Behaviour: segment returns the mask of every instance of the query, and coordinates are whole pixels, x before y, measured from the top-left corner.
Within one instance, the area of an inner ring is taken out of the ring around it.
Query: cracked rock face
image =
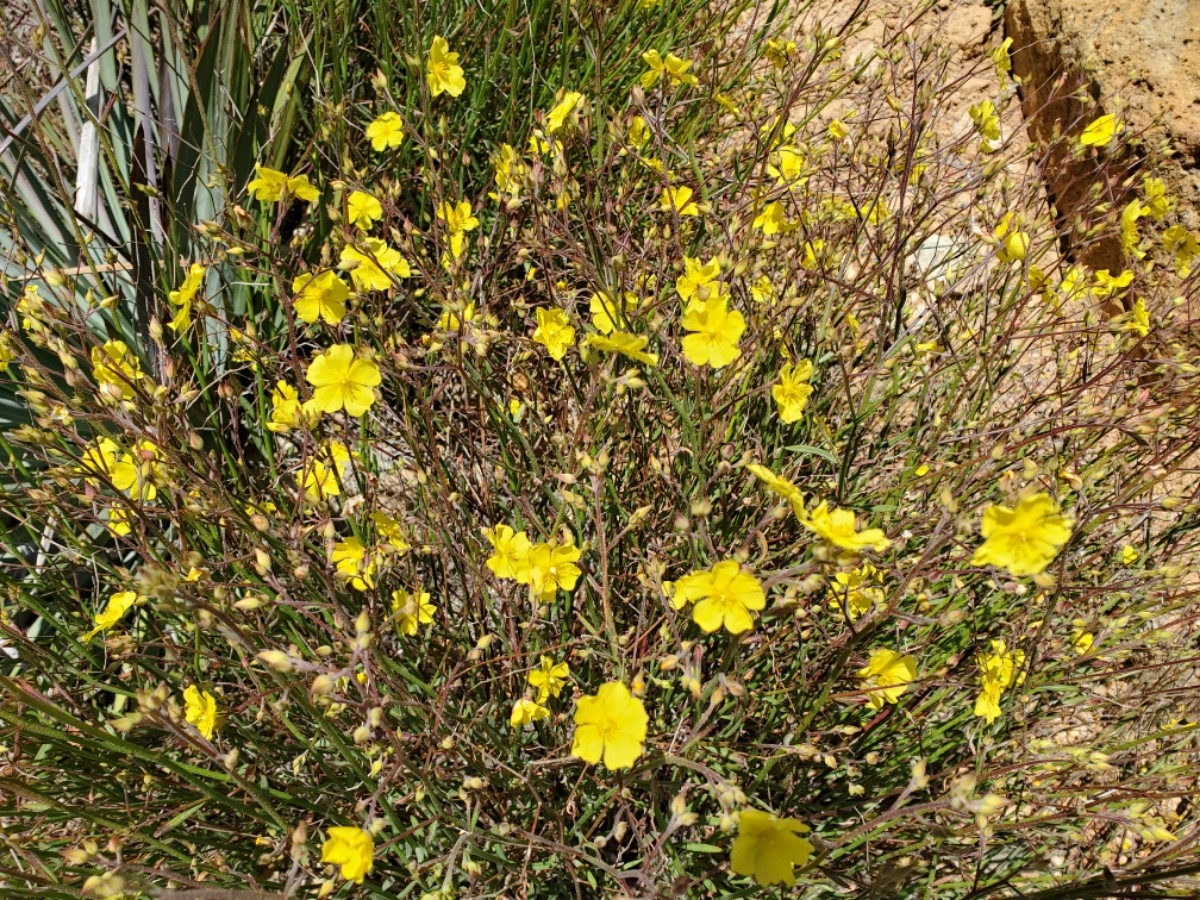
[[[1092,118],[1105,113],[1117,113],[1127,126],[1126,135],[1146,152],[1161,156],[1171,188],[1191,206],[1200,205],[1200,1],[1184,0],[1009,0],[1006,11],[1006,31],[1013,39],[1014,72],[1024,79],[1023,104],[1032,139],[1041,142],[1056,132],[1075,133]],[[1064,158],[1056,160],[1059,171],[1048,173],[1049,186],[1062,212],[1069,214],[1096,182],[1114,199],[1120,199],[1120,182],[1131,170],[1100,160],[1098,173]],[[1098,268],[1114,260],[1111,247],[1098,246],[1085,255],[1097,256]]]

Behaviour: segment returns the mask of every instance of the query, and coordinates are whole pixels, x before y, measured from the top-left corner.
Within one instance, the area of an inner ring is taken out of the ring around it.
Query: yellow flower
[[[709,634],[724,627],[730,634],[740,634],[751,629],[754,623],[752,612],[765,608],[765,593],[761,583],[757,578],[742,569],[736,560],[726,560],[715,564],[710,570],[694,572],[676,581],[672,602],[677,609],[689,602],[694,602],[693,619],[700,628]]]
[[[828,605],[832,609],[841,613],[849,621],[855,621],[874,607],[883,603],[884,595],[882,588],[878,586],[882,579],[882,574],[869,563],[848,572],[838,572],[835,576],[835,584],[830,585]]]
[[[1150,318],[1143,299],[1139,297],[1135,302],[1133,309],[1119,317],[1122,330],[1132,332],[1142,337],[1148,336],[1150,328]]]
[[[678,86],[682,84],[697,85],[699,80],[693,75],[687,72],[692,63],[679,57],[672,53],[668,53],[665,61],[658,51],[653,49],[643,54],[642,59],[649,68],[641,77],[640,81],[643,88],[649,89],[659,82],[660,78],[667,77],[671,85]]]
[[[1167,252],[1173,254],[1176,273],[1185,278],[1190,272],[1190,265],[1200,254],[1200,242],[1188,229],[1181,225],[1173,225],[1164,230],[1161,236],[1164,248]]]
[[[581,551],[572,543],[561,545],[538,543],[530,548],[526,566],[518,571],[516,580],[529,586],[531,598],[542,603],[548,603],[554,600],[559,589],[571,592],[575,587],[582,570],[574,564],[581,558]]]
[[[129,400],[135,396],[134,385],[145,377],[140,368],[140,362],[122,340],[111,340],[98,347],[92,347],[90,355],[94,377],[98,385],[112,385],[119,394],[120,399]]]
[[[809,832],[809,828],[797,819],[779,818],[772,814],[756,810],[742,810],[738,816],[738,834],[731,852],[731,868],[734,874],[753,877],[758,884],[765,887],[778,883],[794,885],[794,866],[806,866],[814,850],[812,843],[796,834]]]
[[[570,674],[570,669],[567,662],[555,663],[551,657],[541,655],[539,667],[528,674],[528,683],[538,691],[537,703],[545,703],[549,697],[557,698],[563,689]]]
[[[1080,137],[1080,145],[1098,147],[1107,146],[1123,128],[1112,113],[1100,116],[1085,127]]]
[[[561,361],[568,350],[574,343],[575,331],[564,311],[558,308],[546,309],[539,308],[536,312],[537,326],[532,336],[533,341],[544,346],[554,360]]]
[[[737,344],[746,328],[745,319],[739,311],[728,311],[726,296],[717,296],[705,304],[702,309],[693,308],[684,315],[681,323],[684,329],[692,333],[682,339],[682,349],[685,357],[692,363],[699,366],[708,365],[718,369],[730,364],[742,354]]]
[[[296,428],[309,426],[315,419],[316,415],[309,403],[302,404],[299,400],[297,389],[280,379],[273,391],[271,418],[266,427],[272,432],[285,434]]]
[[[498,524],[491,529],[484,532],[485,536],[493,548],[493,552],[485,563],[497,578],[522,580],[522,573],[528,573],[531,544],[524,530],[515,533],[508,525]]]
[[[206,270],[204,266],[193,263],[183,283],[178,290],[168,292],[168,299],[171,304],[180,308],[169,324],[170,328],[176,332],[187,328],[191,321],[191,306],[202,283]]]
[[[369,230],[375,221],[379,220],[383,214],[382,206],[379,200],[369,193],[355,190],[347,198],[347,222],[363,231]]]
[[[552,135],[562,130],[569,119],[580,107],[583,97],[581,93],[573,91],[564,91],[556,104],[548,114],[545,133]]]
[[[685,272],[676,282],[676,291],[690,309],[703,304],[713,296],[721,293],[719,284],[720,266],[717,257],[712,257],[706,264],[697,258],[684,257]]]
[[[759,137],[769,144],[770,149],[774,149],[790,140],[796,133],[797,127],[789,121],[784,120],[780,127],[780,116],[773,116],[764,123],[758,130]]]
[[[571,755],[594,765],[602,760],[609,770],[630,768],[642,754],[647,732],[648,716],[641,700],[633,696],[627,687],[619,682],[610,682],[601,686],[596,695],[580,697],[574,717],[575,727]]]
[[[659,359],[657,354],[644,351],[648,343],[648,338],[614,330],[610,335],[591,334],[587,336],[587,344],[601,351],[619,354],[652,367],[657,366]]]
[[[1164,182],[1157,178],[1148,176],[1143,179],[1143,192],[1146,203],[1146,212],[1156,221],[1160,221],[1174,206],[1174,199],[1166,195]]]
[[[693,190],[687,186],[681,186],[676,188],[664,188],[660,201],[660,209],[665,212],[674,212],[681,216],[699,216],[699,206],[693,199]]]
[[[802,187],[807,180],[804,176],[804,157],[796,148],[781,148],[778,152],[778,165],[768,165],[768,174],[775,178],[780,186],[786,186],[793,190]]]
[[[1005,642],[1000,640],[992,640],[990,644],[992,653],[980,655],[979,662],[981,673],[981,689],[974,708],[974,716],[986,719],[990,725],[1002,713],[999,704],[1003,694],[1014,682],[1016,674],[1024,664],[1026,654],[1021,650],[1007,651]]]
[[[146,601],[134,592],[130,591],[116,592],[109,597],[103,610],[94,617],[95,626],[80,639],[85,643],[100,632],[114,627],[131,607]]]
[[[839,119],[835,119],[828,125],[828,133],[831,138],[836,141],[841,141],[848,137],[850,131],[845,124]]]
[[[550,710],[538,702],[528,698],[521,698],[514,703],[510,717],[510,728],[522,728],[535,722],[549,717]]]
[[[290,195],[311,203],[320,197],[318,189],[310,183],[306,175],[289,176],[283,172],[256,164],[256,178],[247,184],[247,189],[259,202],[281,202]]]
[[[804,256],[801,262],[801,268],[811,271],[818,267],[820,258],[825,249],[825,244],[824,240],[819,238],[812,241],[804,241]]]
[[[1123,209],[1120,217],[1121,245],[1124,251],[1137,259],[1142,259],[1147,254],[1139,248],[1140,238],[1138,220],[1148,213],[1137,198],[1133,198]]]
[[[991,56],[997,76],[1002,87],[1006,86],[1008,77],[1011,73],[1011,58],[1009,50],[1013,43],[1013,37],[1007,37],[1002,43],[992,51]]]
[[[1024,260],[1027,255],[1031,240],[1027,234],[1018,230],[1020,220],[1013,221],[1014,213],[1010,212],[1005,214],[994,231],[992,238],[997,247],[997,259],[1004,263]]]
[[[780,368],[779,381],[772,387],[772,395],[777,405],[779,415],[782,421],[788,424],[796,422],[802,417],[803,411],[814,388],[808,383],[813,373],[813,365],[810,360],[805,359],[793,364],[786,364]]]
[[[154,500],[157,493],[156,484],[163,480],[158,463],[160,452],[158,447],[150,440],[141,440],[131,453],[126,453],[115,463],[111,466],[110,473],[113,486],[118,490],[130,492],[133,499]]]
[[[1003,568],[1016,577],[1039,574],[1047,568],[1071,536],[1070,522],[1062,516],[1053,499],[1044,492],[1021,498],[1014,510],[997,504],[984,511],[981,529],[984,542],[975,552],[972,564],[978,566],[992,565]]]
[[[1095,283],[1091,290],[1092,295],[1098,298],[1108,297],[1127,287],[1132,283],[1133,275],[1132,271],[1126,270],[1116,276],[1111,275],[1110,270],[1102,269],[1095,272]]]
[[[132,515],[131,511],[123,507],[112,507],[108,512],[106,527],[114,536],[121,537],[129,535],[132,529],[131,523],[132,519]]]
[[[337,542],[332,549],[331,559],[340,577],[346,580],[356,590],[363,591],[374,587],[374,579],[377,569],[376,561],[357,537],[352,536],[343,541]]]
[[[451,250],[455,258],[460,257],[463,249],[465,233],[473,230],[479,226],[479,220],[473,216],[470,202],[465,200],[455,205],[448,201],[444,201],[437,209],[437,217],[445,223],[450,235]]]
[[[403,635],[414,636],[419,630],[420,626],[432,623],[436,606],[431,603],[428,592],[418,589],[415,593],[400,589],[392,592],[391,610],[396,617],[397,628]]]
[[[201,690],[194,685],[190,685],[184,690],[185,710],[185,718],[188,723],[194,726],[201,735],[207,740],[211,740],[218,721],[218,711],[216,699],[211,693]]]
[[[301,274],[293,281],[292,288],[294,295],[294,308],[298,317],[303,321],[310,324],[322,319],[330,325],[336,325],[344,318],[349,291],[347,285],[331,270],[326,270],[314,276],[310,273]]]
[[[774,38],[768,40],[763,54],[775,69],[783,69],[795,54],[797,47],[795,42],[790,40],[786,41]]]
[[[970,107],[968,113],[977,131],[983,139],[982,147],[986,151],[997,149],[1001,141],[1001,121],[994,105],[991,100],[984,99],[979,103]]]
[[[858,552],[868,549],[881,552],[892,544],[881,529],[872,528],[856,533],[854,512],[843,509],[828,509],[828,503],[824,500],[810,512],[799,518],[803,525],[827,541],[843,549]]]
[[[372,360],[356,357],[354,348],[347,344],[337,344],[318,355],[310,364],[306,372],[306,380],[316,389],[313,398],[313,408],[323,413],[334,413],[344,408],[349,416],[355,417],[362,416],[376,400],[373,388],[379,385],[382,379],[379,368]]]
[[[389,111],[381,114],[367,126],[366,136],[371,142],[373,150],[380,152],[389,149],[394,149],[402,144],[404,137],[403,122],[401,118],[396,112]]]
[[[777,475],[762,465],[751,463],[745,467],[764,483],[788,502],[798,519],[802,521],[806,513],[803,495],[799,488],[789,480]]]
[[[873,651],[867,666],[857,672],[856,677],[864,682],[868,693],[868,701],[872,708],[879,709],[886,703],[894,705],[907,690],[907,685],[917,678],[917,667],[915,657],[884,648]]]
[[[464,70],[458,65],[459,53],[449,51],[449,45],[443,37],[435,35],[426,58],[427,81],[432,96],[436,97],[444,92],[453,97],[459,97],[465,88]]]
[[[760,304],[767,303],[774,305],[776,300],[776,290],[774,285],[770,278],[766,275],[762,275],[750,288],[752,298],[755,302]]]
[[[410,545],[406,539],[401,524],[385,512],[378,511],[371,514],[371,519],[375,526],[379,536],[384,542],[383,550],[402,554],[410,549]]]
[[[631,121],[628,133],[628,143],[636,150],[641,151],[645,146],[649,140],[651,133],[647,122],[645,118],[639,115],[634,115]]]
[[[609,297],[607,293],[600,291],[592,294],[589,303],[589,310],[592,316],[592,322],[595,329],[603,334],[608,334],[626,323],[626,314],[639,306],[639,298],[633,292],[625,291],[619,300],[615,301]]]
[[[493,160],[494,176],[498,190],[508,194],[513,200],[518,197],[521,183],[527,173],[527,169],[518,152],[510,144],[502,143]],[[494,194],[492,199],[499,199]]]
[[[340,865],[342,878],[360,885],[373,866],[373,856],[374,846],[372,836],[365,830],[358,827],[332,826],[328,830],[328,836],[322,847],[321,863],[326,864]]]
[[[348,245],[341,250],[339,268],[349,271],[356,290],[385,290],[392,287],[392,280],[389,274],[399,278],[407,278],[412,274],[408,263],[399,252],[381,240],[374,238],[367,238],[364,243],[365,251]]]
[[[752,227],[761,229],[764,235],[769,236],[790,230],[792,224],[785,219],[783,204],[779,201],[774,201],[765,205],[752,222]]]
[[[1125,545],[1121,551],[1121,563],[1126,566],[1131,566],[1137,562],[1139,558],[1138,551],[1131,545]]]
[[[1089,652],[1092,648],[1094,644],[1094,634],[1086,629],[1084,620],[1076,619],[1073,624],[1074,626],[1072,634],[1071,643],[1073,649],[1077,655],[1082,656]]]

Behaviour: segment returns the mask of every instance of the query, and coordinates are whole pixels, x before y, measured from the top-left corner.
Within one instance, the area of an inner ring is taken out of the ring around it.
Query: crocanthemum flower
[[[314,386],[313,407],[321,412],[334,413],[344,408],[349,416],[358,417],[367,411],[375,401],[374,388],[382,382],[380,370],[374,361],[356,356],[354,347],[347,344],[337,344],[315,357],[306,371],[306,380]]]
[[[854,513],[845,509],[828,509],[828,502],[823,500],[816,508],[798,517],[803,525],[837,547],[855,552],[861,552],[868,549],[881,552],[891,545],[891,540],[887,539],[882,530],[875,528],[866,529],[860,532],[856,531]]]
[[[731,868],[734,874],[753,877],[760,886],[768,886],[778,883],[794,885],[794,866],[806,866],[815,848],[808,840],[797,835],[811,831],[806,825],[797,819],[777,817],[773,814],[757,810],[742,810],[738,816],[738,834],[731,852]]]
[[[765,607],[765,593],[760,581],[750,573],[743,571],[736,560],[726,560],[718,563],[708,570],[693,572],[675,582],[672,604],[678,609],[693,601],[693,619],[705,632],[712,633],[724,627],[730,634],[739,634],[752,629],[754,622],[753,612],[761,610]]]
[[[412,592],[404,589],[400,589],[392,592],[391,608],[396,621],[396,627],[404,635],[413,636],[420,630],[420,626],[432,623],[436,607],[431,601],[429,593],[419,589]]]
[[[306,175],[289,176],[283,172],[256,164],[256,178],[247,184],[247,189],[259,202],[281,202],[289,196],[294,196],[307,202],[316,201],[320,195],[319,190],[310,183]]]
[[[347,199],[347,221],[352,225],[363,231],[369,230],[374,223],[382,217],[383,211],[380,201],[371,194],[357,190],[352,192]]]
[[[191,321],[191,312],[192,304],[202,284],[206,270],[204,266],[194,263],[190,266],[188,274],[179,289],[168,293],[168,299],[171,304],[178,307],[178,311],[169,324],[170,328],[176,332],[187,328]]]
[[[607,335],[595,334],[588,335],[586,340],[588,345],[603,352],[614,353],[624,356],[652,367],[657,366],[659,359],[658,354],[644,350],[648,344],[648,337],[618,331],[614,331]]]
[[[694,193],[691,187],[685,186],[664,188],[660,200],[660,209],[665,212],[674,212],[681,216],[698,216],[700,212],[699,206],[692,198]]]
[[[549,309],[540,308],[536,310],[537,326],[532,336],[533,341],[545,347],[552,359],[561,361],[569,348],[574,344],[575,330],[564,311],[556,307]]]
[[[86,643],[99,632],[108,630],[118,624],[128,610],[145,600],[132,591],[124,591],[112,594],[108,599],[103,610],[94,617],[95,626],[81,638],[82,642]]]
[[[546,135],[552,135],[562,130],[567,123],[580,107],[584,96],[580,93],[573,91],[564,91],[556,104],[548,113],[545,131]]]
[[[445,92],[453,97],[459,97],[465,88],[464,70],[459,65],[459,53],[450,51],[447,41],[442,36],[435,36],[426,57],[426,73],[431,95],[435,97]]]
[[[780,368],[779,380],[771,389],[781,421],[788,424],[796,422],[802,417],[803,411],[813,390],[812,386],[808,383],[813,373],[813,363],[806,359],[793,364],[785,364]]]
[[[540,703],[527,697],[519,698],[514,704],[510,716],[510,728],[522,728],[535,722],[549,717],[550,713],[549,709]]]
[[[544,703],[551,697],[557,698],[565,686],[570,675],[569,664],[565,661],[557,663],[550,657],[542,655],[540,659],[539,667],[528,674],[528,683],[538,691],[537,703]]]
[[[402,144],[404,137],[403,121],[396,112],[389,111],[381,114],[367,126],[366,136],[371,142],[373,150],[380,152],[398,147]]]
[[[349,297],[349,287],[331,270],[325,270],[314,276],[310,272],[297,276],[292,285],[294,296],[293,304],[297,315],[303,322],[311,324],[323,320],[331,325],[336,325],[344,318],[346,311],[346,302]]]
[[[520,580],[527,575],[529,567],[529,556],[531,544],[524,530],[516,532],[509,526],[504,524],[498,524],[483,533],[491,545],[493,552],[485,563],[497,578]]]
[[[910,655],[904,655],[890,649],[882,648],[873,652],[867,666],[856,672],[856,677],[862,681],[868,692],[868,701],[872,708],[879,709],[886,703],[894,705],[907,690],[908,686],[917,676],[917,659]]]
[[[1024,497],[1011,509],[997,504],[984,511],[981,529],[985,541],[976,551],[972,560],[972,565],[995,565],[1018,577],[1040,574],[1045,570],[1069,540],[1071,535],[1071,525],[1048,494],[1040,493]]]
[[[367,831],[358,827],[333,826],[328,829],[328,836],[322,847],[321,863],[339,865],[343,879],[361,884],[373,866],[373,839]]]
[[[399,251],[389,246],[381,240],[374,238],[367,238],[363,243],[363,249],[348,245],[343,248],[340,255],[339,268],[348,270],[357,291],[386,290],[392,286],[392,276],[405,279],[411,275],[411,268]]]
[[[571,751],[572,755],[594,765],[602,760],[609,770],[630,768],[642,754],[647,734],[648,716],[641,700],[633,696],[628,687],[619,682],[611,682],[601,686],[596,695],[580,697],[574,717],[576,726]]]
[[[689,362],[699,366],[708,365],[716,369],[725,367],[741,356],[738,343],[747,325],[741,312],[728,309],[727,296],[714,296],[700,308],[693,307],[684,316],[681,324],[686,331],[691,332],[682,339],[682,351]]]
[[[218,721],[218,708],[215,696],[193,685],[189,685],[184,691],[185,711],[185,720],[196,728],[199,733],[207,740],[211,740]]]

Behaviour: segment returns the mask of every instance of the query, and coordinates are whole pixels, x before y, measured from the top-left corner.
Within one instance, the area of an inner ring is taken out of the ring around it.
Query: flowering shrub
[[[1033,179],[1013,180],[998,118],[1015,100],[1001,47],[993,100],[950,137],[933,127],[954,95],[931,48],[900,38],[862,59],[843,51],[859,22],[717,31],[725,41],[634,39],[656,11],[625,3],[605,13],[630,22],[624,81],[614,86],[546,71],[522,128],[489,145],[446,126],[483,78],[482,50],[447,28],[399,51],[411,58],[403,84],[376,77],[352,103],[315,108],[310,151],[278,170],[264,142],[253,181],[231,187],[237,203],[194,235],[192,258],[167,264],[143,331],[110,300],[109,274],[49,266],[28,248],[20,277],[6,276],[5,375],[31,420],[7,432],[6,643],[3,822],[21,858],[0,877],[28,897],[54,882],[100,896],[215,884],[300,896],[727,896],[771,885],[802,885],[816,896],[886,884],[898,896],[1030,893],[1104,870],[1168,871],[1174,848],[1196,837],[1195,811],[1175,801],[1194,786],[1196,699],[1183,686],[1194,625],[1196,370],[1187,350],[1195,236],[1169,218],[1170,199],[1148,178],[1127,201],[1162,211],[1159,238],[1119,210],[1130,269],[1092,272],[1066,259]],[[1121,123],[1097,122],[1064,137],[1078,155],[1117,152]],[[1100,302],[1117,298],[1129,312],[1109,319]]]

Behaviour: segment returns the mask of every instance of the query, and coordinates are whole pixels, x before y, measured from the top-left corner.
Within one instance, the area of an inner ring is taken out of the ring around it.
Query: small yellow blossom
[[[575,328],[571,325],[565,312],[558,308],[545,309],[540,307],[536,312],[537,326],[532,336],[533,341],[545,347],[552,358],[557,361],[562,360],[570,347],[575,343]]]
[[[1123,127],[1113,114],[1106,114],[1095,119],[1085,127],[1080,137],[1080,142],[1082,146],[1102,147],[1110,144]]]
[[[711,297],[722,293],[718,280],[721,269],[716,257],[711,257],[706,264],[698,258],[684,257],[685,272],[676,282],[676,290],[680,297],[687,305],[688,310],[701,306]]]
[[[432,623],[436,606],[432,604],[429,593],[419,589],[413,592],[403,589],[392,591],[391,610],[396,619],[397,628],[403,635],[412,636],[418,633],[420,626]]]
[[[1133,546],[1128,544],[1123,546],[1121,553],[1121,561],[1124,566],[1133,566],[1139,559],[1139,553]]]
[[[867,666],[857,672],[856,677],[863,681],[868,692],[868,702],[873,709],[880,709],[885,703],[894,705],[907,690],[909,685],[917,676],[917,665],[915,657],[901,654],[892,650],[882,648],[873,652]]]
[[[769,469],[759,464],[750,463],[745,467],[772,490],[787,500],[797,518],[803,521],[806,513],[803,495],[801,491],[794,483],[774,473]]]
[[[849,134],[849,128],[839,119],[833,119],[828,126],[828,135],[835,141],[841,141],[846,139]]]
[[[726,296],[717,296],[704,304],[703,308],[693,308],[683,316],[681,325],[690,333],[682,339],[683,355],[694,365],[702,366],[707,365],[717,369],[727,366],[742,355],[738,343],[746,327],[745,319],[739,311],[728,309]]]
[[[580,697],[574,717],[575,730],[571,751],[571,755],[594,765],[602,760],[609,770],[631,768],[643,752],[649,718],[640,699],[633,696],[628,688],[620,682],[612,682],[602,685],[596,695]]]
[[[807,180],[804,174],[805,170],[805,158],[797,148],[783,147],[778,150],[778,164],[769,164],[767,168],[768,174],[775,178],[780,187],[786,186],[792,190],[796,190],[803,187]]]
[[[766,204],[752,222],[752,227],[762,230],[764,235],[769,236],[790,230],[792,224],[786,219],[782,202],[777,200]]]
[[[382,152],[388,149],[393,149],[401,145],[405,136],[402,118],[395,112],[389,111],[381,114],[367,126],[366,136],[371,142],[372,147],[375,152]]]
[[[590,334],[586,339],[588,345],[603,352],[619,354],[652,367],[657,366],[659,359],[658,354],[646,351],[645,348],[648,344],[648,337],[617,331],[613,331],[610,335]]]
[[[124,591],[112,594],[108,599],[103,610],[94,617],[95,626],[83,636],[81,640],[86,643],[98,633],[116,626],[132,606],[145,602],[145,598],[139,597],[134,591]]]
[[[602,334],[609,334],[615,329],[627,323],[626,314],[639,306],[639,298],[632,292],[627,291],[620,295],[620,299],[614,301],[607,293],[600,291],[592,294],[589,303],[589,310],[591,314],[593,326]]]
[[[550,714],[549,709],[537,701],[527,698],[520,698],[514,704],[510,716],[510,728],[522,728],[540,720],[548,718]]]
[[[296,428],[307,427],[314,422],[318,414],[309,404],[300,402],[297,389],[280,379],[274,389],[272,395],[272,409],[271,416],[266,428],[275,433],[285,434]]]
[[[292,285],[294,299],[293,304],[297,315],[303,322],[311,324],[321,320],[331,325],[339,324],[346,314],[346,302],[349,297],[349,287],[331,270],[326,270],[314,275],[307,273],[297,276]]]
[[[999,703],[1003,694],[1014,682],[1016,674],[1024,664],[1026,654],[1021,650],[1007,651],[1005,642],[1001,640],[991,640],[991,654],[981,654],[979,661],[981,673],[981,689],[974,708],[974,716],[986,719],[990,725],[1002,713]]]
[[[1160,221],[1174,208],[1175,200],[1167,195],[1164,182],[1158,178],[1148,176],[1143,179],[1143,197],[1145,201],[1145,211],[1156,221]]]
[[[547,115],[546,134],[553,135],[562,130],[570,119],[581,107],[583,97],[581,93],[573,91],[565,91],[556,104]]]
[[[165,480],[160,470],[161,460],[160,450],[152,441],[142,440],[136,446],[133,451],[122,455],[109,469],[113,486],[118,490],[129,491],[133,499],[154,500],[157,494],[157,485]]]
[[[374,361],[356,356],[354,347],[347,344],[339,344],[331,347],[313,359],[306,372],[306,379],[315,389],[313,397],[313,408],[324,413],[334,413],[343,409],[352,417],[362,416],[375,402],[374,390],[382,381],[380,370]]]
[[[767,41],[764,54],[770,64],[777,69],[784,69],[796,53],[797,47],[795,41],[789,40],[785,41],[777,38],[772,38]]]
[[[691,573],[676,581],[671,603],[678,609],[690,602],[694,603],[693,619],[700,628],[709,634],[723,628],[731,634],[740,634],[750,630],[755,622],[752,613],[765,608],[766,596],[761,583],[755,576],[742,570],[737,560],[726,560],[716,564],[710,569]]]
[[[479,221],[472,213],[471,203],[465,200],[455,204],[445,200],[437,209],[437,217],[444,222],[450,235],[451,252],[455,258],[461,257],[464,245],[465,234],[479,227]]]
[[[363,249],[347,245],[341,250],[339,268],[348,270],[357,291],[386,290],[393,286],[392,277],[407,278],[411,276],[411,268],[399,251],[388,246],[384,241],[374,238],[367,238],[363,243]]]
[[[122,400],[131,400],[135,395],[135,385],[145,377],[141,369],[139,360],[122,340],[110,340],[102,345],[91,349],[90,357],[93,368],[93,375],[98,385],[113,385]]]
[[[531,546],[527,559],[527,565],[517,572],[517,582],[529,585],[531,598],[541,603],[548,603],[554,600],[559,590],[570,591],[574,589],[582,572],[575,563],[581,558],[581,550],[572,543],[562,545],[539,543]]]
[[[655,85],[665,76],[673,87],[683,84],[694,86],[698,84],[698,79],[687,71],[692,65],[691,61],[685,60],[670,52],[664,59],[658,51],[652,49],[641,56],[648,68],[642,75],[640,81],[643,88],[650,89]]]
[[[169,324],[170,328],[176,332],[186,329],[190,325],[192,304],[202,284],[206,271],[204,266],[194,263],[190,266],[188,274],[179,289],[168,293],[168,299],[171,304],[178,307],[178,311]]]
[[[674,212],[681,216],[698,216],[700,211],[697,203],[692,200],[694,191],[688,186],[664,188],[660,200],[660,209],[664,212]]]
[[[484,533],[494,551],[485,563],[497,578],[522,580],[522,574],[528,572],[531,544],[524,530],[516,532],[506,524],[498,524]]]
[[[373,866],[374,843],[370,833],[358,827],[333,826],[328,829],[328,836],[322,847],[321,862],[340,866],[342,878],[360,885]]]
[[[363,231],[369,230],[375,222],[383,216],[383,210],[380,201],[371,194],[356,190],[351,193],[347,200],[347,221],[352,225]]]
[[[259,202],[281,202],[289,196],[294,196],[307,202],[316,201],[320,195],[319,190],[310,183],[306,175],[289,176],[283,172],[256,164],[256,178],[247,184],[247,189]]]
[[[188,723],[194,726],[201,735],[207,740],[211,740],[218,721],[218,709],[216,699],[210,692],[201,690],[194,685],[190,685],[184,690],[185,710],[185,718]]]
[[[861,532],[855,531],[855,517],[853,512],[843,509],[829,509],[827,501],[823,500],[818,506],[799,519],[803,525],[829,542],[840,548],[856,552],[871,549],[878,553],[888,548],[891,543],[882,530],[876,528],[866,529]]]
[[[972,562],[975,566],[993,565],[1003,568],[1016,577],[1036,575],[1044,571],[1071,537],[1070,521],[1063,517],[1053,499],[1044,492],[1021,498],[1014,509],[998,505],[991,506],[984,513],[981,529],[985,541],[975,552]]]
[[[849,621],[855,621],[875,607],[883,605],[884,592],[880,584],[882,580],[882,573],[870,564],[865,564],[848,572],[837,572],[834,577],[834,583],[830,585],[828,605],[832,609],[841,613]]]
[[[337,542],[332,549],[331,559],[340,577],[350,584],[355,590],[364,591],[374,587],[374,577],[377,571],[377,561],[357,537],[351,536],[345,540]]]
[[[776,402],[779,416],[784,423],[791,424],[801,419],[804,409],[813,390],[812,386],[808,383],[814,371],[812,362],[806,359],[793,364],[786,364],[781,367],[779,374],[779,380],[772,388],[772,396]]]
[[[1122,330],[1134,333],[1140,337],[1148,336],[1150,329],[1150,317],[1144,301],[1140,296],[1135,302],[1133,309],[1119,317]]]
[[[795,884],[794,867],[807,865],[814,851],[813,843],[797,835],[809,832],[808,826],[794,818],[779,818],[772,814],[757,810],[743,810],[737,815],[738,834],[731,851],[731,868],[734,874],[753,877],[760,886],[767,887],[779,883],[791,886]]]
[[[528,683],[538,691],[537,703],[544,703],[551,697],[556,698],[560,695],[570,676],[570,669],[567,661],[555,663],[551,657],[541,656],[538,668],[530,672],[528,676]]]
[[[452,97],[459,97],[465,88],[464,72],[459,64],[459,54],[450,50],[447,42],[442,36],[434,36],[426,58],[426,75],[431,95],[436,97],[445,92]]]

